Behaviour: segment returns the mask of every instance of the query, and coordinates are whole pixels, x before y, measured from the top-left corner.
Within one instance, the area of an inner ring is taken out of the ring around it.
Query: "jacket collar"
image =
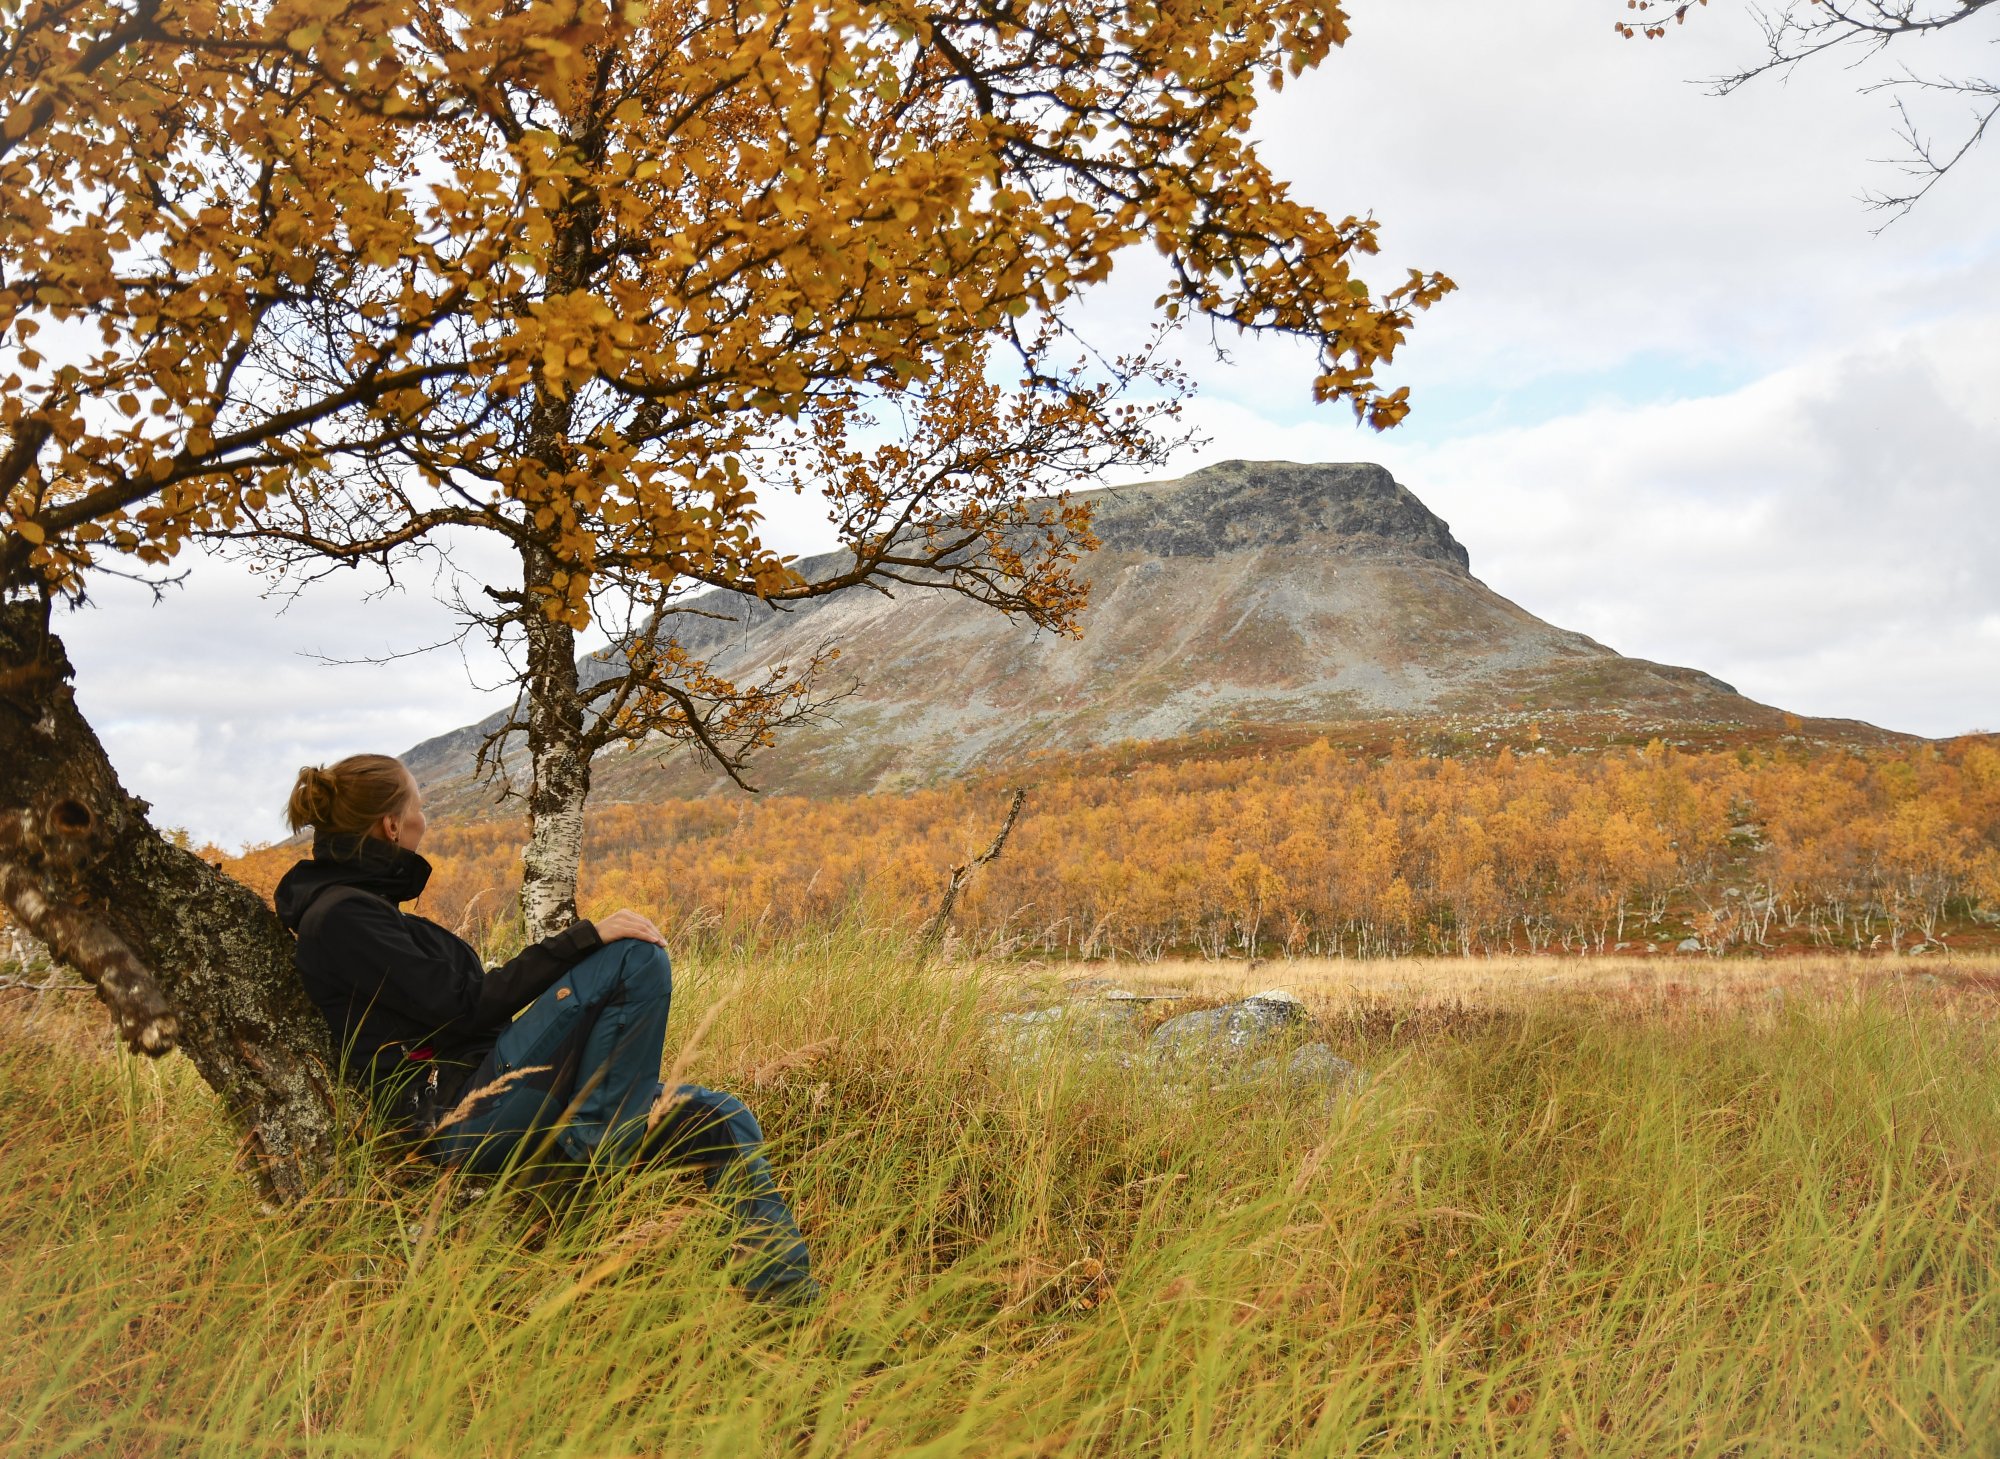
[[[432,865],[419,854],[370,835],[320,835],[316,836],[312,850],[313,865],[324,885],[340,884],[353,886],[398,903],[414,900],[422,893],[433,871]]]

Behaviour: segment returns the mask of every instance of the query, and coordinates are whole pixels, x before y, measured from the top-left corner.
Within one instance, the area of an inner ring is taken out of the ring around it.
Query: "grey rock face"
[[[1337,538],[1340,553],[1401,552],[1468,569],[1470,557],[1446,524],[1380,466],[1369,463],[1308,464],[1279,461],[1227,461],[1173,482],[1079,493],[1077,498],[1094,504],[1094,529],[1106,549],[1164,558],[1212,556],[1253,547],[1288,547],[1313,537]]]
[[[1306,1024],[1306,1011],[1302,1002],[1285,990],[1271,990],[1222,1007],[1195,1011],[1167,1021],[1154,1031],[1149,1041],[1149,1051],[1157,1060],[1196,1059],[1211,1061],[1234,1061]]]
[[[820,686],[839,701],[825,719],[791,728],[753,767],[754,781],[771,792],[830,794],[909,789],[1028,756],[1199,734],[1419,716],[1504,716],[1525,699],[1553,712],[1643,709],[1650,722],[1771,715],[1703,674],[1623,658],[1590,639],[1547,624],[1478,582],[1450,528],[1379,465],[1230,460],[1180,478],[1084,492],[1101,545],[1075,568],[1090,594],[1079,640],[1043,632],[937,586],[898,586],[893,596],[857,591],[777,608],[724,593],[700,594],[670,626],[682,649],[739,685],[837,646],[841,655]],[[646,803],[728,789],[711,767],[664,739],[595,764],[598,793]],[[506,711],[408,750],[403,758],[439,810],[484,812],[494,792],[469,780],[474,747],[509,721]],[[839,552],[794,564],[809,579],[848,570],[853,559]],[[579,661],[586,686],[619,669],[616,649]]]

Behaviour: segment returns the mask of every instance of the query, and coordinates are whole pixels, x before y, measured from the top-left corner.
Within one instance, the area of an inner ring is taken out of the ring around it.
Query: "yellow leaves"
[[[318,24],[307,24],[291,30],[285,37],[286,43],[291,50],[302,53],[309,51],[320,42],[325,33],[325,26]]]
[[[12,523],[12,531],[30,543],[40,547],[46,540],[46,533],[41,524],[30,518],[19,518]]]

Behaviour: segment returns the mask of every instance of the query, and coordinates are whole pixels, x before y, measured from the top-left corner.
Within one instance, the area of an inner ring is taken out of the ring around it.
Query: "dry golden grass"
[[[1056,995],[1068,969],[927,967],[909,943],[862,928],[770,956],[713,950],[677,965],[672,1060],[700,1082],[751,1093],[829,1289],[824,1307],[777,1325],[729,1289],[726,1227],[688,1183],[655,1171],[608,1183],[593,1201],[553,1213],[532,1193],[352,1150],[343,1184],[279,1219],[259,1210],[232,1162],[227,1125],[184,1059],[142,1064],[118,1052],[88,1001],[0,999],[0,1309],[13,1315],[11,1362],[0,1366],[0,1455],[267,1455],[317,1459],[956,1459],[1476,1456],[1723,1459],[1992,1454],[2000,1384],[2000,1080],[1991,967],[1886,962],[1217,964],[1092,969],[1127,985],[1215,997],[1288,985],[1322,1011],[1317,1033],[1374,1074],[1362,1092],[1331,1099],[1269,1082],[1168,1088],[1154,1070],[1055,1052],[1027,1064],[997,1055],[988,1016],[1021,992]]]
[[[1774,959],[1671,957],[1536,957],[1357,959],[1166,960],[1148,963],[1093,962],[1069,973],[1068,980],[1103,979],[1141,995],[1160,997],[1181,994],[1204,1001],[1238,998],[1269,989],[1286,989],[1317,1010],[1333,1010],[1357,1003],[1458,1001],[1469,1005],[1520,1008],[1545,1000],[1742,1006],[1781,995],[1819,1000],[1849,998],[1868,990],[1933,1000],[1959,997],[2000,998],[2000,956],[1904,958],[1819,955]]]

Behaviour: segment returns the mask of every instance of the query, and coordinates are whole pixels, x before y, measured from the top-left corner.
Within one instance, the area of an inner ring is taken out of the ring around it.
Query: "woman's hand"
[[[664,946],[664,937],[654,923],[641,914],[630,909],[620,909],[609,916],[595,921],[594,926],[602,942],[607,944],[624,939],[638,940]]]

